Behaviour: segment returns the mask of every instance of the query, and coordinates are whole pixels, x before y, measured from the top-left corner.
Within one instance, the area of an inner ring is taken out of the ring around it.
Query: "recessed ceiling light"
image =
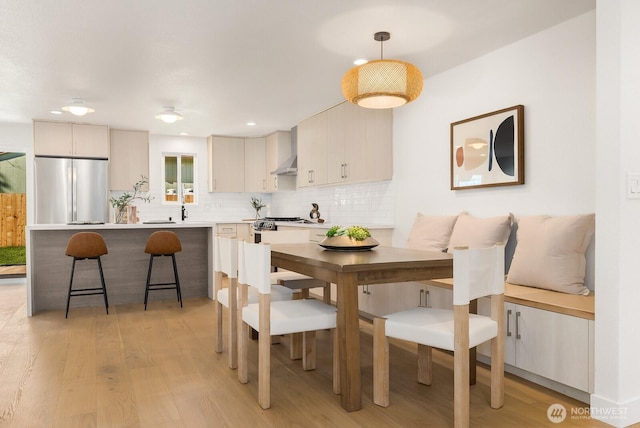
[[[180,132],[179,135],[183,136],[187,136],[190,135],[186,132]]]
[[[257,124],[254,122],[247,122],[247,126],[254,126]]]
[[[368,61],[367,59],[361,58],[362,59],[357,59],[352,63],[355,65],[361,65],[367,63]]]
[[[59,115],[64,114],[60,111],[56,110],[51,110],[50,113],[55,115]]]

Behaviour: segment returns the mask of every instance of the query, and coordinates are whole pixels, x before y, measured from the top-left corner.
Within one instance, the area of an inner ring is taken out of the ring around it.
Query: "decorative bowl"
[[[326,237],[318,244],[327,250],[342,251],[367,251],[379,245],[378,241],[371,237],[368,237],[361,241],[360,242],[345,235],[340,236]]]

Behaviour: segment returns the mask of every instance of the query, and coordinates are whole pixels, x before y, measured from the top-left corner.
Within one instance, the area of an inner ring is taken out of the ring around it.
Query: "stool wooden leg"
[[[150,280],[151,280],[151,276],[153,261],[154,256],[150,254],[149,266],[146,284],[145,293],[145,297],[144,302],[145,310],[146,312],[148,299]]]
[[[102,266],[100,257],[98,255],[97,260],[98,265],[102,289],[103,291],[105,306],[106,312],[108,315],[109,311],[109,307],[107,293],[105,283]]]
[[[69,287],[67,299],[66,309],[65,318],[67,318],[69,309],[71,293],[73,280],[75,268],[76,258],[74,257],[73,259]]]

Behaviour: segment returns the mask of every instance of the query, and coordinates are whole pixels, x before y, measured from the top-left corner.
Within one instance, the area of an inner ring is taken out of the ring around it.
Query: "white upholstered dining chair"
[[[238,270],[238,242],[236,238],[227,238],[216,235],[214,249],[215,253],[214,264],[214,281],[215,285],[217,330],[216,339],[216,352],[220,354],[223,350],[223,306],[228,309],[227,323],[229,344],[228,349],[228,360],[229,368],[237,369],[238,311],[238,290],[237,286]],[[273,300],[291,300],[293,291],[283,286],[273,284]],[[249,301],[258,302],[258,292],[252,292]],[[228,277],[228,287],[223,288],[223,275]]]
[[[374,320],[374,339],[373,352],[374,356],[373,379],[375,404],[385,407],[389,406],[389,356],[388,341],[390,337],[418,343],[418,381],[429,386],[432,380],[432,347],[454,351],[454,427],[465,427],[469,426],[469,349],[487,341],[491,341],[491,408],[501,408],[504,402],[504,243],[498,243],[494,247],[481,249],[455,248],[453,252],[454,261],[453,310],[420,307],[390,314]],[[469,301],[485,296],[491,296],[491,317],[469,314]]]
[[[331,284],[299,273],[283,269],[279,269],[270,274],[271,284],[278,284],[294,290],[293,299],[304,299],[309,298],[309,290],[313,288],[323,287],[323,301],[328,304],[331,304]],[[309,229],[296,229],[294,230],[278,230],[274,231],[268,230],[261,231],[261,242],[272,244],[286,244],[309,243]],[[302,358],[302,338],[300,333],[290,335],[290,358],[294,360]]]
[[[238,378],[241,383],[248,383],[248,344],[250,327],[258,331],[258,403],[264,410],[271,407],[270,390],[271,336],[303,332],[303,368],[308,371],[316,368],[315,331],[329,329],[334,329],[334,348],[333,352],[334,370],[334,391],[339,392],[339,376],[336,376],[338,366],[337,347],[335,342],[336,308],[315,299],[276,301],[272,299],[270,279],[271,262],[271,249],[269,244],[257,244],[240,242],[239,249],[238,283],[241,288],[241,318],[243,324],[240,329],[238,364]],[[248,303],[248,289],[256,289],[259,296],[258,303]]]

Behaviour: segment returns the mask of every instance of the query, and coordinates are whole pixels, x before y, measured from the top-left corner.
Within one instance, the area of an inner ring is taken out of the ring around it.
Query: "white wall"
[[[595,212],[595,111],[595,13],[589,13],[513,44],[480,58],[426,80],[421,97],[412,104],[399,108],[394,113],[394,179],[396,191],[396,234],[393,241],[398,244],[405,242],[417,211],[427,214],[453,214],[465,210],[476,216],[491,216],[513,212],[516,216],[539,214],[551,215]],[[524,104],[525,128],[525,185],[450,191],[450,123],[518,104]]]
[[[635,0],[607,0],[597,2],[597,44],[598,48],[597,77],[597,185],[597,251],[596,280],[607,287],[596,293],[595,370],[595,392],[592,396],[592,416],[616,426],[627,426],[640,421],[640,343],[637,324],[637,303],[640,298],[640,271],[638,267],[638,243],[640,239],[640,199],[626,199],[626,173],[640,173],[640,147],[638,143],[640,107],[639,96],[640,59],[637,49],[640,39],[640,3]]]

